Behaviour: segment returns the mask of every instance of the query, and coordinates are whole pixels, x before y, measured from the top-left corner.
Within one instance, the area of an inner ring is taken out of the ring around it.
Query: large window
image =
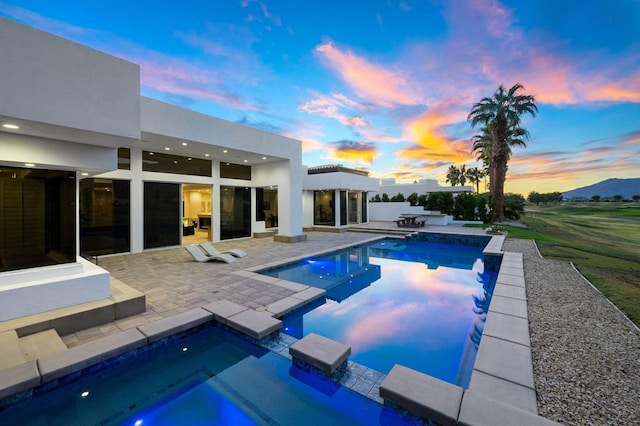
[[[220,198],[221,240],[251,236],[251,189],[243,187],[236,187],[224,186],[220,188]]]
[[[212,164],[211,160],[205,160],[189,157],[178,156],[159,152],[142,151],[142,165],[143,171],[155,172],[212,177]]]
[[[130,170],[131,165],[130,156],[130,149],[128,148],[118,148],[118,169],[126,170]]]
[[[182,199],[179,184],[166,183],[144,182],[144,249],[179,245],[182,231],[181,203]]]
[[[220,178],[226,178],[244,180],[251,180],[251,173],[252,171],[251,166],[242,165],[224,162],[220,162]]]
[[[340,191],[340,226],[347,225],[347,191]]]
[[[80,230],[81,236],[80,241],[81,253],[91,255],[126,252],[130,251],[130,182],[125,180],[97,179],[84,179],[80,181]]]
[[[335,226],[334,201],[335,196],[335,191],[314,191],[314,225],[320,225]]]
[[[277,190],[273,186],[268,188],[256,188],[256,221],[265,221],[265,228],[273,228],[278,226],[278,197]]]
[[[0,271],[7,271],[72,262],[76,261],[76,234],[75,173],[51,170],[14,168],[3,167],[0,171]]]

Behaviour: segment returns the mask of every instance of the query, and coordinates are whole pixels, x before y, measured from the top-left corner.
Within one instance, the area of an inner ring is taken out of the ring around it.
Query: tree
[[[636,202],[640,202],[640,194],[636,194],[632,196],[631,199]]]
[[[473,167],[473,168],[468,169],[466,173],[466,176],[472,184],[475,184],[476,188],[476,192],[479,193],[479,185],[480,181],[484,175],[483,171],[477,167]]]
[[[506,174],[510,153],[510,144],[516,143],[520,145],[524,144],[524,139],[528,138],[528,132],[520,127],[521,115],[530,114],[535,117],[537,110],[534,96],[519,94],[524,88],[521,84],[517,83],[507,91],[502,84],[491,97],[484,97],[478,103],[474,104],[467,118],[473,127],[480,125],[487,127],[492,137],[491,154],[491,191],[495,204],[496,221],[504,221],[505,205],[504,185],[506,178]]]
[[[545,201],[545,197],[544,195],[534,191],[531,191],[527,197],[528,201],[536,204],[537,205],[541,204],[540,203]]]
[[[595,195],[590,198],[595,202],[599,202],[601,200],[601,196],[599,195]]]
[[[466,182],[467,178],[467,172],[466,165],[462,164],[464,165],[460,165],[458,169],[459,173],[458,181],[462,187],[463,186],[464,186]]]
[[[404,202],[405,200],[405,198],[403,194],[402,193],[398,193],[398,194],[392,197],[391,197],[389,201],[394,202]]]
[[[379,194],[377,194],[371,198],[370,201],[371,202],[381,202],[381,199]]]
[[[525,198],[520,194],[507,193],[509,194],[505,194],[505,216],[510,219],[518,220],[524,212]]]
[[[381,199],[382,202],[389,202],[389,198],[388,194],[384,193],[383,192]]]
[[[453,210],[454,205],[454,201],[453,194],[448,192],[433,192],[428,195],[427,202],[425,208],[427,210],[435,211],[439,211],[445,214],[451,214]]]
[[[453,214],[456,219],[467,220],[475,220],[476,216],[476,207],[477,203],[476,199],[476,195],[472,194],[461,194],[454,198],[454,203]]]
[[[411,206],[417,206],[418,204],[418,194],[415,192],[408,196],[406,200],[410,202]]]
[[[613,196],[613,200],[616,202],[619,202],[623,200],[625,198],[621,195],[617,194]]]
[[[459,183],[460,173],[459,169],[454,165],[450,165],[447,171],[446,180],[446,181],[451,183],[451,186],[455,186]]]

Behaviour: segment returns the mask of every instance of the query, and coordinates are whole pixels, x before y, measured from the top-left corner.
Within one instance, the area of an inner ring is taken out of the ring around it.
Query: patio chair
[[[209,256],[217,255],[222,254],[229,254],[235,257],[240,258],[247,256],[247,253],[240,249],[231,249],[220,251],[213,246],[210,242],[204,242],[200,244],[201,249]]]
[[[227,263],[232,263],[236,261],[234,257],[228,254],[221,253],[217,255],[211,256],[206,255],[196,244],[192,245],[185,246],[185,250],[190,254],[195,261],[200,262],[205,262],[213,260],[221,261]]]

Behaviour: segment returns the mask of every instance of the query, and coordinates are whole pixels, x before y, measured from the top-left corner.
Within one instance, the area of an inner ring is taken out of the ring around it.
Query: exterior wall
[[[0,54],[3,79],[0,79],[0,116],[8,117],[43,123],[50,123],[67,128],[76,129],[137,140],[140,135],[139,118],[140,112],[140,97],[139,66],[47,33],[28,27],[5,18],[0,18]],[[96,137],[92,143],[113,146],[111,139]],[[67,131],[67,140],[85,142],[81,134],[71,135]]]
[[[313,209],[314,203],[314,192],[309,190],[305,190],[302,195],[302,225],[307,228],[313,226],[314,220],[314,213]]]
[[[24,163],[35,163],[37,168],[48,168],[58,170],[88,172],[92,173],[103,172],[116,169],[117,165],[117,150],[113,148],[87,145],[57,140],[0,132],[0,164],[16,167],[24,167]]]
[[[369,203],[369,219],[372,221],[390,221],[397,220],[402,213],[417,214],[425,214],[426,212],[422,206],[411,206],[409,202],[375,202],[373,203]]]
[[[285,137],[217,118],[148,98],[140,96],[140,127],[142,131],[167,137],[208,144],[219,148],[212,156],[222,158],[222,149],[228,148],[295,161],[301,158],[301,142]],[[238,162],[238,159],[229,159],[234,162]]]
[[[421,195],[434,192],[451,192],[455,194],[464,193],[471,193],[476,192],[472,186],[439,186],[435,180],[424,180],[417,183],[399,184],[392,184],[386,180],[381,182],[380,186],[376,190],[380,195],[384,193],[391,197],[401,193],[406,197],[414,193]]]
[[[338,189],[345,190],[364,191],[368,192],[373,191],[379,191],[380,186],[377,179],[350,173],[341,172],[312,174],[308,175],[305,169],[303,181],[303,189],[307,190]]]
[[[80,258],[78,263],[68,264],[10,272],[0,273],[0,321],[3,321],[97,300],[109,298],[110,294],[110,276],[108,272]]]

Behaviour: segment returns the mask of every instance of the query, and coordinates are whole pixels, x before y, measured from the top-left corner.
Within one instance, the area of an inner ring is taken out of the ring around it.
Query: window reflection
[[[314,191],[314,225],[322,225],[335,226],[334,201],[335,196],[334,191]]]
[[[96,179],[84,179],[80,181],[80,228],[81,236],[80,241],[81,253],[91,255],[126,252],[130,250],[130,182],[124,180]]]
[[[171,246],[180,244],[181,233],[182,229],[181,210],[181,196],[179,184],[167,183],[145,182],[144,187],[144,249]]]
[[[3,167],[0,171],[0,271],[14,270],[73,262],[76,260],[76,229],[75,172],[70,172],[39,169],[9,168]]]
[[[246,237],[251,236],[251,189],[244,187],[221,186],[220,191],[220,208],[221,230],[221,239],[228,239]]]
[[[204,160],[196,158],[173,155],[159,152],[142,151],[142,165],[143,171],[190,175],[212,177],[212,164],[211,160]]]

